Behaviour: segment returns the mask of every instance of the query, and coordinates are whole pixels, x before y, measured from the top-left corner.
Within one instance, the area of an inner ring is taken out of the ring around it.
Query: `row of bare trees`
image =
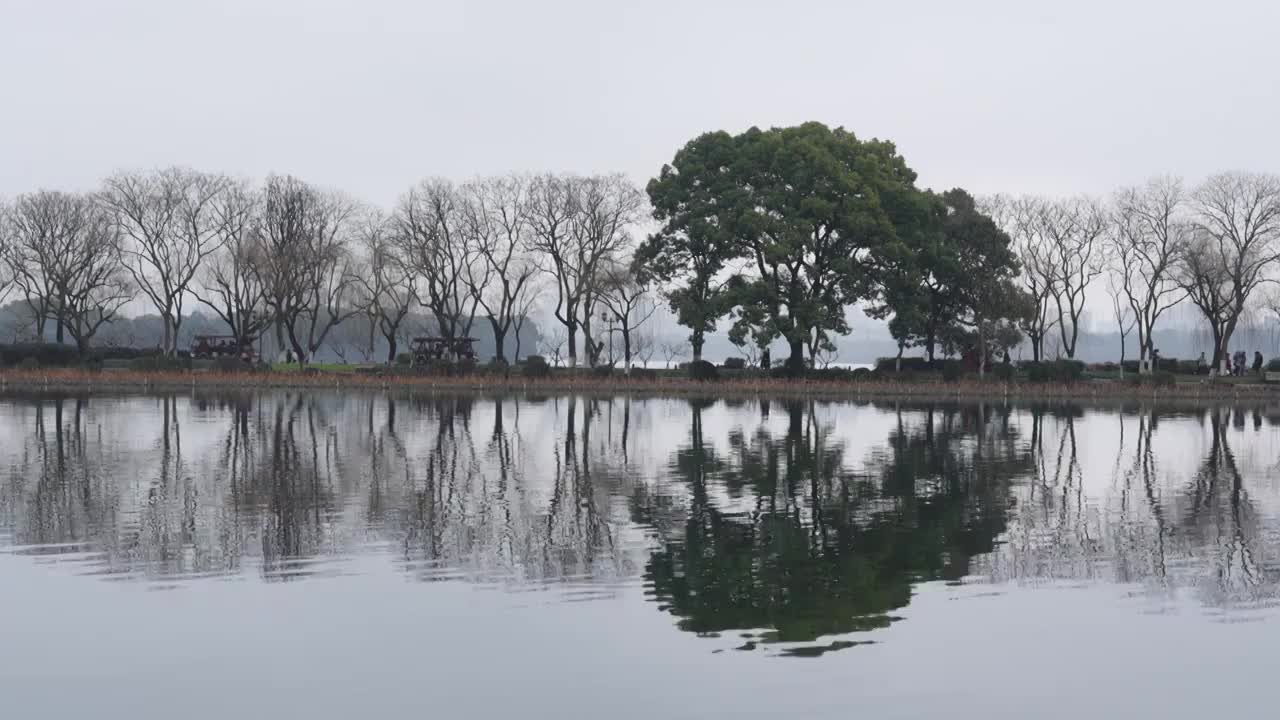
[[[1278,279],[1273,271],[1280,260],[1280,175],[1231,172],[1214,175],[1191,189],[1178,177],[1157,177],[1140,186],[1122,188],[1109,198],[1077,197],[1062,199],[996,196],[986,200],[986,209],[1014,239],[1021,264],[1020,282],[1034,301],[1034,312],[1021,322],[1035,360],[1045,359],[1046,339],[1055,338],[1066,357],[1074,358],[1088,295],[1103,281],[1106,285],[1123,342],[1130,330],[1137,329],[1140,368],[1150,372],[1156,325],[1170,308],[1187,301],[1202,314],[1213,341],[1212,368],[1224,366],[1232,336],[1245,314],[1267,302],[1261,287]]]
[[[467,337],[478,319],[491,325],[498,359],[506,360],[508,336],[514,336],[516,359],[521,353],[520,332],[542,302],[566,334],[569,364],[578,364],[579,335],[588,365],[600,362],[604,331],[620,333],[628,367],[635,331],[655,310],[649,286],[631,271],[634,230],[648,214],[644,193],[622,175],[517,175],[479,179],[459,185],[440,178],[425,180],[406,192],[389,212],[288,176],[270,176],[260,185],[215,174],[175,168],[150,172],[117,173],[95,193],[34,192],[0,205],[0,246],[6,290],[15,291],[30,309],[40,338],[52,321],[60,343],[67,334],[84,352],[99,328],[116,317],[129,301],[144,301],[164,321],[163,351],[176,354],[179,330],[193,303],[206,306],[221,318],[233,335],[251,342],[272,331],[277,344],[303,361],[316,355],[339,324],[363,313],[371,330],[387,341],[389,362],[396,356],[408,316],[420,308],[443,338]]]

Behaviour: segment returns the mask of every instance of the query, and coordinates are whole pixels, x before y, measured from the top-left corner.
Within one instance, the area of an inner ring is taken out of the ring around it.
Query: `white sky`
[[[692,136],[707,130],[790,124],[812,119],[895,140],[926,186],[964,186],[975,191],[1100,192],[1165,171],[1197,178],[1222,168],[1273,169],[1280,166],[1280,148],[1273,138],[1280,86],[1272,77],[1280,56],[1274,37],[1280,6],[1263,2],[963,2],[495,2],[265,0],[0,0],[0,67],[6,68],[0,128],[0,194],[10,195],[38,187],[89,188],[112,169],[180,164],[256,177],[271,171],[290,172],[385,205],[422,176],[468,177],[512,170],[624,171],[643,183]]]
[[[720,0],[678,2],[327,0],[0,0],[0,67],[5,68],[0,119],[0,198],[39,188],[90,189],[113,170],[179,164],[255,178],[284,171],[385,206],[423,176],[468,177],[512,171],[623,171],[643,184],[687,141],[703,131],[793,124],[812,119],[895,141],[926,187],[965,187],[974,192],[1101,193],[1166,172],[1196,180],[1216,170],[1280,170],[1274,120],[1280,112],[1279,47],[1280,4],[1261,2],[1029,2],[1014,0],[914,3]],[[1101,291],[1089,323],[1110,328]]]

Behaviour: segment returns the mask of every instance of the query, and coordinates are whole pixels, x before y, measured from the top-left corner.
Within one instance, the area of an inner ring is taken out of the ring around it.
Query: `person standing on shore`
[[[1261,377],[1262,375],[1264,360],[1261,352],[1255,350],[1255,352],[1252,369],[1254,374]]]

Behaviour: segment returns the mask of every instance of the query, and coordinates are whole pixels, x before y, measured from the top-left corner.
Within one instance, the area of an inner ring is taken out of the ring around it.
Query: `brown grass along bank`
[[[698,381],[681,377],[638,379],[617,375],[601,377],[585,373],[558,373],[546,378],[528,378],[517,373],[444,376],[325,372],[302,373],[266,372],[224,373],[208,371],[162,372],[114,371],[89,371],[73,369],[0,369],[0,392],[63,391],[138,391],[187,389],[404,389],[414,391],[462,392],[509,392],[725,396],[791,396],[845,398],[886,398],[951,399],[955,398],[996,399],[1006,398],[1092,400],[1119,398],[1150,399],[1189,399],[1280,398],[1280,386],[1259,383],[1185,382],[1169,386],[1138,385],[1121,381],[1083,380],[1072,383],[1038,383],[967,379],[951,382],[938,381],[844,380],[738,378],[715,381]]]

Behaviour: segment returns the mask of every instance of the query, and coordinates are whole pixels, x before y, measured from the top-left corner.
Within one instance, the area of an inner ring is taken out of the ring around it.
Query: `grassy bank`
[[[900,381],[881,375],[859,380],[783,379],[760,377],[729,377],[715,381],[696,381],[674,371],[639,380],[619,374],[604,376],[583,372],[557,371],[544,378],[526,378],[517,372],[453,376],[393,375],[313,369],[307,372],[233,372],[199,371],[177,372],[89,371],[70,369],[0,369],[0,391],[62,390],[85,391],[137,391],[197,388],[210,389],[333,388],[403,389],[446,392],[485,391],[541,393],[564,392],[574,393],[725,396],[759,396],[951,398],[1042,398],[1092,400],[1116,398],[1182,398],[1193,399],[1280,398],[1280,385],[1268,385],[1247,377],[1211,381],[1193,376],[1164,387],[1105,378],[1091,378],[1069,383],[1035,383],[1022,380],[1009,382],[971,378],[947,382],[933,377]]]

